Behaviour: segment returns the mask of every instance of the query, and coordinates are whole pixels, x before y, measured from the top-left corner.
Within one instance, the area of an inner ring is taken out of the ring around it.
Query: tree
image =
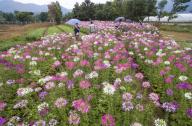
[[[16,20],[16,16],[12,13],[3,13],[3,17],[4,17],[6,21],[11,22],[15,22]]]
[[[147,1],[146,6],[146,14],[148,18],[148,22],[149,20],[149,16],[153,16],[157,14],[156,7],[156,5],[157,1],[155,0],[147,0],[146,3]]]
[[[61,7],[58,1],[57,2],[53,2],[49,5],[48,6],[48,12],[50,20],[52,20],[56,21],[57,24],[60,24],[62,19],[62,14]]]
[[[178,17],[175,15],[177,12],[181,12],[186,10],[188,6],[188,5],[185,4],[189,2],[192,0],[172,0],[173,4],[173,7],[170,13],[169,12],[169,16],[168,21],[172,19]]]
[[[159,11],[158,9],[158,17],[160,23],[160,18],[162,17],[165,12],[164,11],[165,5],[169,2],[167,0],[163,0],[159,2],[158,7]]]
[[[43,22],[46,22],[48,19],[48,12],[41,12],[39,15],[39,20]]]
[[[95,8],[93,7],[95,7],[93,2],[92,2],[89,0],[85,0],[81,5],[81,7],[80,12],[81,10],[80,15],[83,20],[95,19],[94,18]]]
[[[24,23],[32,22],[33,20],[33,13],[31,12],[23,12],[15,11],[16,19],[21,22]]]

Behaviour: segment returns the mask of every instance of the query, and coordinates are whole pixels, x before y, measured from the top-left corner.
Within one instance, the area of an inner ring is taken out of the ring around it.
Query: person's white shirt
[[[96,28],[94,24],[91,24],[89,25],[90,29],[91,34],[92,33],[96,31]]]

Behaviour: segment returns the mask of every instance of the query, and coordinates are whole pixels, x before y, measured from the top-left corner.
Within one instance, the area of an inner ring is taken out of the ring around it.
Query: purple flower
[[[67,83],[67,88],[70,89],[74,88],[74,82],[72,80],[68,80]]]
[[[187,109],[186,113],[189,118],[192,118],[192,108],[188,108],[190,109]]]
[[[129,83],[133,81],[132,77],[129,75],[124,77],[124,81]]]
[[[189,83],[185,82],[181,82],[175,86],[179,89],[188,89],[188,90],[192,89],[192,87]]]
[[[167,88],[166,93],[168,96],[172,96],[173,94],[173,90],[172,89],[168,89]]]
[[[142,99],[142,97],[143,97],[141,93],[137,93],[136,96],[137,99]]]
[[[3,126],[5,124],[6,120],[5,118],[1,117],[0,118],[0,126]]]
[[[134,107],[132,103],[133,102],[127,101],[129,102],[123,102],[122,107],[124,111],[129,111],[133,109]]]
[[[44,91],[39,93],[39,98],[42,100],[46,99],[45,98],[48,94],[48,92]]]
[[[103,115],[101,119],[102,121],[102,126],[115,126],[115,120],[112,115],[108,114],[104,114],[106,115]]]
[[[162,108],[166,110],[164,111],[171,112],[176,112],[176,111],[178,108],[178,104],[175,102],[165,102],[164,104],[163,102]]]

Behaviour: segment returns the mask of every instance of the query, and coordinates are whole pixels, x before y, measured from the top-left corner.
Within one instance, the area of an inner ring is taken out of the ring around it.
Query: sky
[[[41,5],[46,4],[48,4],[53,1],[58,1],[61,5],[62,6],[69,9],[72,9],[73,7],[76,2],[81,3],[85,0],[13,0],[16,1],[24,3],[32,3]],[[110,1],[108,0],[91,0],[92,2],[97,3],[105,3],[106,1]]]

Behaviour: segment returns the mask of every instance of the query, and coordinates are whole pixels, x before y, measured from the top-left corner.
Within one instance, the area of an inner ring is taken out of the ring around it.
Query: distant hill
[[[0,0],[0,11],[7,12],[14,12],[15,10],[18,11],[24,11],[38,13],[43,12],[47,12],[48,10],[47,5],[42,5],[30,4],[26,4],[18,2],[11,0]],[[63,14],[65,14],[71,11],[65,8],[63,6],[62,9]]]
[[[166,6],[165,7],[165,11],[169,11],[167,12],[171,11],[173,3],[172,0],[167,0],[168,2]],[[187,11],[181,12],[179,13],[191,13],[192,12],[192,0],[191,1],[191,2],[189,2],[185,5],[189,5],[187,9],[185,10]],[[157,0],[159,2],[162,0]]]

